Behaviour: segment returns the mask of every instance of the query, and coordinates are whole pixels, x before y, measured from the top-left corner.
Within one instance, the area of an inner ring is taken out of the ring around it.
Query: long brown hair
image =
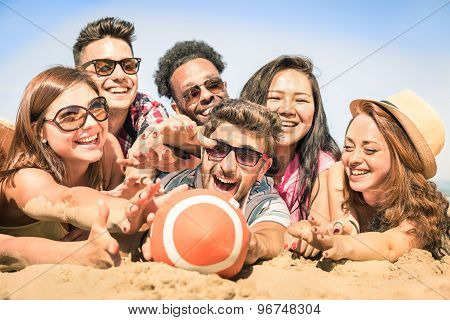
[[[341,206],[346,212],[351,208],[368,212],[375,211],[369,222],[368,231],[384,231],[398,226],[407,219],[415,227],[411,231],[417,240],[420,247],[431,252],[434,258],[439,258],[448,253],[445,247],[445,240],[449,235],[450,218],[447,216],[448,202],[433,182],[427,181],[424,176],[422,163],[416,149],[398,121],[387,111],[372,103],[368,102],[357,107],[356,114],[366,114],[372,118],[386,141],[391,157],[391,167],[390,172],[379,188],[380,192],[385,193],[383,199],[377,203],[376,208],[371,208],[364,200],[361,192],[353,191],[350,187],[348,178],[345,174],[345,186],[344,190],[345,200]]]
[[[42,142],[40,138],[44,123],[44,116],[45,112],[52,102],[70,87],[82,83],[87,85],[98,94],[98,90],[94,82],[85,74],[77,70],[60,66],[57,66],[42,72],[32,79],[25,90],[19,107],[13,140],[9,151],[0,173],[0,181],[13,184],[14,175],[20,170],[26,168],[37,168],[46,171],[54,178],[56,182],[65,185],[69,185],[67,169],[63,161],[51,148],[48,144]],[[102,189],[102,158],[98,161],[90,164],[88,168],[88,186],[97,189]]]
[[[310,206],[315,197],[311,199],[313,186],[319,174],[318,169],[319,159],[319,155],[321,151],[325,152],[331,155],[335,160],[339,160],[341,156],[340,150],[329,132],[326,115],[324,111],[320,90],[317,80],[313,72],[314,67],[312,61],[308,58],[300,56],[281,56],[266,64],[253,74],[244,86],[240,95],[240,98],[265,106],[267,105],[267,99],[270,86],[274,77],[280,72],[284,70],[291,69],[298,71],[306,75],[310,82],[314,101],[314,114],[311,128],[305,136],[297,143],[295,152],[300,155],[299,160],[300,167],[297,186],[293,196],[296,201],[291,201],[290,213],[300,207],[300,219],[306,219],[309,214]],[[309,206],[305,205],[309,202]]]

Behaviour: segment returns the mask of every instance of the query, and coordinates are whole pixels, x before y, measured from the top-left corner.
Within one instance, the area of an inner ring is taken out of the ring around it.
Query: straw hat
[[[436,165],[435,156],[442,150],[445,139],[445,131],[443,123],[436,111],[424,100],[411,90],[404,90],[393,95],[385,100],[378,101],[369,99],[360,99],[352,101],[350,105],[350,110],[353,117],[356,116],[356,108],[366,102],[372,102],[391,113],[399,122],[411,140],[422,161],[424,169],[424,177],[428,179],[432,178],[436,173],[437,168]]]

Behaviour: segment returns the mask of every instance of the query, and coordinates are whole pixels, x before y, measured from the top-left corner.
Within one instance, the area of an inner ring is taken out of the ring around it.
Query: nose
[[[280,115],[287,117],[294,115],[295,115],[294,109],[290,100],[288,99],[282,99],[280,102],[277,112]]]
[[[222,170],[225,174],[230,173],[230,174],[235,173],[237,168],[237,165],[235,153],[232,149],[232,151],[230,151],[226,157],[221,160],[221,166]]]
[[[363,162],[362,151],[361,149],[357,148],[351,154],[349,158],[349,162],[350,166],[359,164]]]
[[[97,120],[91,115],[88,112],[87,117],[87,118],[83,126],[84,129],[88,129],[92,127],[97,126],[98,124]]]
[[[126,78],[127,76],[127,75],[123,70],[120,64],[119,63],[115,65],[115,68],[113,72],[109,77],[114,80],[122,80]]]
[[[201,90],[200,103],[203,105],[207,105],[211,103],[214,98],[214,94],[210,92],[210,91],[203,86],[200,86]]]

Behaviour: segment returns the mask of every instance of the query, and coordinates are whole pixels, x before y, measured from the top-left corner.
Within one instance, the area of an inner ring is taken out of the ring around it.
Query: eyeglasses
[[[258,162],[261,156],[265,162],[269,157],[267,154],[258,152],[254,150],[248,148],[244,148],[234,147],[224,142],[219,140],[215,140],[217,143],[215,147],[205,149],[208,155],[208,159],[213,161],[220,160],[224,158],[232,151],[234,151],[236,160],[238,163],[245,166],[254,167]]]
[[[82,65],[82,68],[85,69],[92,64],[94,65],[95,71],[98,76],[107,76],[111,75],[114,71],[117,64],[121,64],[120,65],[123,71],[127,74],[132,75],[137,73],[139,69],[141,58],[126,58],[119,61],[108,59],[98,59],[90,61]]]
[[[221,78],[215,77],[217,78],[213,78],[205,80],[203,84],[193,86],[188,89],[182,93],[182,96],[185,101],[187,105],[195,104],[200,100],[201,92],[201,86],[204,86],[207,90],[216,95],[224,91],[225,84]]]
[[[97,122],[102,122],[108,119],[108,114],[109,110],[106,98],[100,96],[90,101],[88,108],[83,107],[75,105],[67,106],[59,110],[56,114],[53,119],[48,119],[44,118],[44,122],[52,122],[56,124],[60,129],[66,132],[74,131],[84,126],[87,120],[88,114],[92,116]]]

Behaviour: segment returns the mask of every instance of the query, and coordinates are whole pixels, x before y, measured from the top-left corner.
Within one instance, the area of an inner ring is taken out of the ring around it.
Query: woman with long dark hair
[[[307,58],[299,56],[281,56],[260,68],[247,82],[244,86],[239,97],[264,106],[278,113],[282,121],[283,131],[276,148],[277,160],[277,172],[275,176],[275,180],[278,191],[286,202],[290,211],[293,222],[307,219],[310,213],[310,208],[317,194],[317,187],[314,191],[314,186],[318,183],[319,174],[327,169],[336,161],[340,159],[340,151],[337,145],[329,133],[326,116],[323,108],[319,85],[313,73],[313,63]]]

